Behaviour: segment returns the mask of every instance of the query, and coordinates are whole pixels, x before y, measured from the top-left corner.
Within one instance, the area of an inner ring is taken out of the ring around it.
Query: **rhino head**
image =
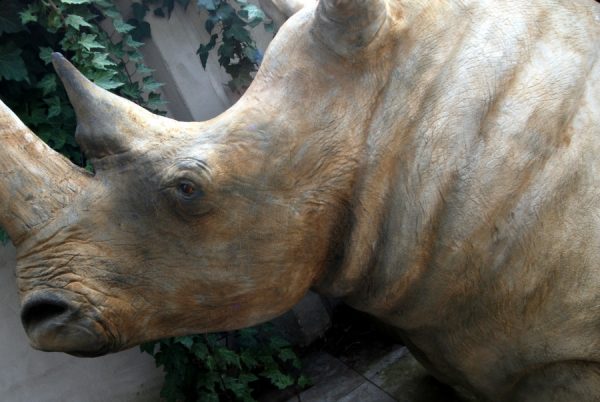
[[[381,0],[324,1],[297,14],[275,38],[253,84],[238,103],[217,118],[204,122],[180,122],[154,114],[91,83],[58,53],[52,60],[75,109],[78,123],[75,137],[95,169],[93,175],[73,165],[39,140],[0,102],[0,226],[4,227],[17,248],[17,279],[22,305],[22,321],[33,348],[91,356],[124,349],[148,340],[207,331],[233,330],[268,320],[288,310],[315,284],[328,266],[339,263],[347,228],[348,207],[366,132],[368,105],[355,99],[372,98],[383,86],[376,74],[386,62],[381,32],[393,29],[386,5]]]

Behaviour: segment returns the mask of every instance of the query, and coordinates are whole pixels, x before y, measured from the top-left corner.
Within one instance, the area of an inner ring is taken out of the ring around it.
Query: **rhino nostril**
[[[50,295],[39,297],[37,297],[26,302],[22,309],[21,318],[23,324],[26,329],[60,316],[68,311],[68,304],[60,298]]]

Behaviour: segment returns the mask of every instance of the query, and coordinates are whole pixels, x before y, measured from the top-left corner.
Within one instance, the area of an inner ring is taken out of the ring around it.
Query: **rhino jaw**
[[[64,352],[81,357],[93,357],[105,354],[110,351],[108,338],[105,334],[102,326],[95,320],[84,314],[68,300],[68,298],[54,291],[37,292],[26,300],[23,304],[21,315],[22,322],[30,341],[31,346],[39,350]]]

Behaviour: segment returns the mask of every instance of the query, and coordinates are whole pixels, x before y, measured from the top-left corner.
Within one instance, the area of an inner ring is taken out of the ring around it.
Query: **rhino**
[[[301,6],[277,33],[250,88],[232,108],[206,122],[179,122],[150,112],[91,83],[58,53],[52,59],[79,119],[75,137],[94,167],[94,174],[75,166],[43,144],[4,104],[0,104],[0,221],[17,249],[17,275],[24,327],[33,348],[93,357],[159,338],[248,327],[284,313],[310,289],[338,298],[390,325],[423,365],[440,380],[466,388],[485,401],[600,401],[600,9],[600,5],[590,0],[323,0]]]

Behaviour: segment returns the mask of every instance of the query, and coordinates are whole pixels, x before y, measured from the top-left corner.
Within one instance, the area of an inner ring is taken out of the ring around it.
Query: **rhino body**
[[[600,6],[592,1],[452,0],[448,1],[323,0],[306,6],[287,21],[269,47],[254,83],[233,107],[215,119],[200,123],[182,123],[152,114],[91,84],[58,54],[53,61],[78,115],[77,139],[96,169],[93,176],[71,165],[34,137],[4,105],[0,111],[0,224],[6,228],[18,250],[17,276],[23,304],[22,321],[34,347],[89,356],[120,350],[148,340],[203,331],[231,330],[265,321],[286,311],[312,286],[392,325],[418,358],[440,380],[463,386],[489,401],[600,401],[600,34]]]

